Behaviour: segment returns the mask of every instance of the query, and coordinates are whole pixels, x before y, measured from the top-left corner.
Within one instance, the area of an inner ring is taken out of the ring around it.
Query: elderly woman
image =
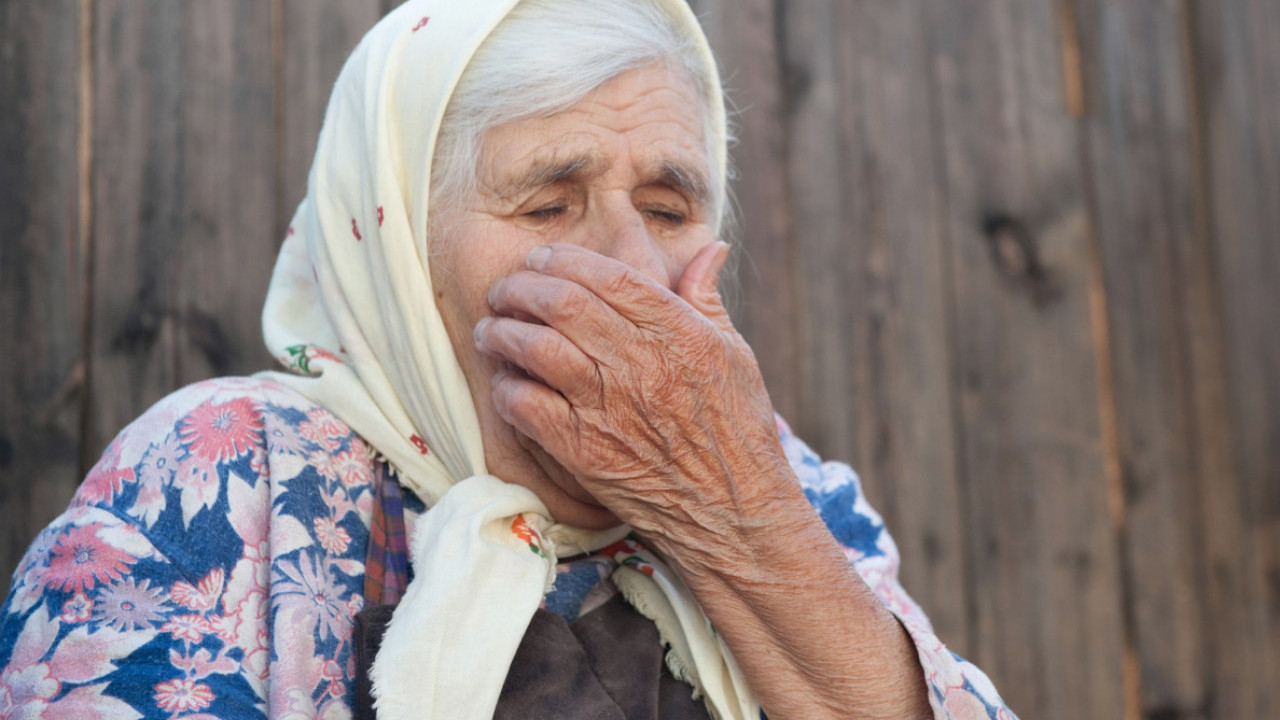
[[[71,508],[34,542],[0,617],[0,717],[188,717],[593,718],[1012,718],[983,673],[946,651],[896,581],[897,551],[846,465],[823,464],[776,419],[750,350],[734,329],[715,289],[730,248],[717,239],[725,210],[726,129],[715,65],[696,21],[681,0],[411,0],[374,27],[347,62],[330,102],[309,184],[272,279],[264,321],[268,347],[295,372],[198,384],[167,398],[122,432],[79,490]]]

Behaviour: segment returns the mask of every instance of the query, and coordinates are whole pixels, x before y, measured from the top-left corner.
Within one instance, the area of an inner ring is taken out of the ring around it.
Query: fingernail
[[[539,272],[545,265],[553,250],[548,246],[544,245],[536,247],[529,252],[526,259],[526,264],[528,268]]]
[[[497,299],[499,290],[501,286],[505,281],[505,278],[498,278],[491,286],[487,294],[487,301],[490,306],[494,307]]]
[[[481,336],[493,321],[493,319],[489,317],[484,317],[476,325],[473,331],[473,341],[478,344],[479,344]]]

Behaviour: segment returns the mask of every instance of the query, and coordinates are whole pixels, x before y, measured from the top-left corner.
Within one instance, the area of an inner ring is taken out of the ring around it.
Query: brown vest
[[[540,609],[535,614],[518,649],[504,685],[494,716],[498,720],[710,720],[704,703],[692,699],[692,687],[672,677],[663,659],[663,651],[655,625],[637,612],[618,594],[606,603],[570,624],[558,614]],[[360,612],[355,619],[354,635],[357,670],[353,708],[355,720],[375,720],[368,673],[393,610],[393,605],[375,605]]]

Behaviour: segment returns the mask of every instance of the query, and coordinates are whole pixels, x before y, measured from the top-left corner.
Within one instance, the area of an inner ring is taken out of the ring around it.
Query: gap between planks
[[[1083,62],[1080,49],[1079,18],[1074,0],[1056,0],[1056,15],[1061,56],[1064,105],[1075,121],[1087,213],[1088,273],[1089,314],[1097,370],[1099,422],[1109,512],[1120,577],[1123,631],[1122,680],[1123,684],[1124,720],[1142,720],[1142,679],[1137,647],[1131,574],[1127,558],[1127,512],[1123,481],[1111,339],[1104,265],[1098,222],[1097,185],[1094,181],[1096,170],[1090,155],[1090,133],[1086,119]]]
[[[79,429],[78,474],[82,477],[88,473],[90,460],[84,455],[91,422],[90,412],[92,392],[93,285],[94,258],[92,178],[94,154],[93,150],[94,140],[93,124],[94,110],[93,37],[95,5],[94,0],[80,0],[79,7],[78,67],[77,170],[77,239],[81,266],[79,280],[83,288],[81,300],[81,360],[79,369],[82,379],[80,387],[78,421]]]

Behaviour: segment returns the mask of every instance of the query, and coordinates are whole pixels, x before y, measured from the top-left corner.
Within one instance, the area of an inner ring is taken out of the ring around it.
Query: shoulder
[[[319,514],[326,499],[341,495],[363,520],[375,472],[373,453],[364,441],[337,417],[291,390],[273,382],[255,378],[221,378],[186,386],[155,404],[116,437],[89,473],[71,503],[72,507],[97,507],[138,526],[163,548],[167,538],[183,543],[207,531],[206,537],[238,538],[252,544],[263,527],[282,523],[280,506],[287,504],[303,515]]]
[[[292,390],[271,381],[255,378],[221,378],[195,383],[179,389],[153,405],[116,436],[87,475],[71,505],[113,503],[129,483],[137,485],[152,496],[165,486],[205,482],[224,464],[243,475],[265,473],[267,458],[272,454],[306,456],[312,450],[350,445],[355,438],[350,428],[328,412]]]

